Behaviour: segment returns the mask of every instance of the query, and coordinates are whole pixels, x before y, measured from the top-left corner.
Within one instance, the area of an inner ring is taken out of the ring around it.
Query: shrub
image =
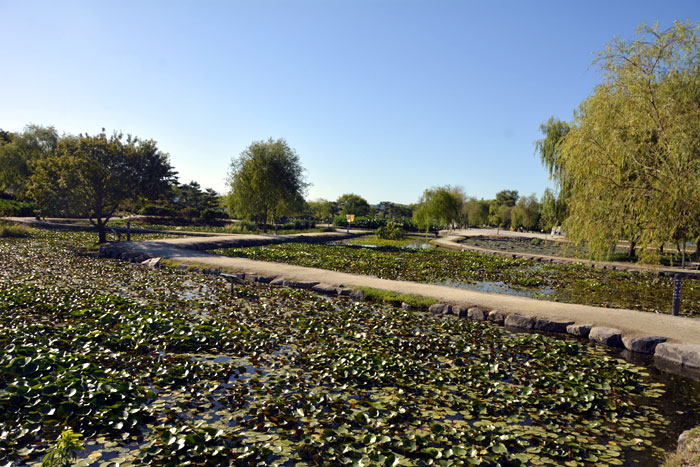
[[[201,219],[208,222],[209,221],[228,218],[228,216],[225,212],[216,209],[206,208],[201,213]]]
[[[34,202],[25,202],[7,199],[0,199],[0,216],[13,217],[27,217],[34,216],[35,212],[38,208]]]
[[[315,221],[300,219],[291,219],[286,222],[278,227],[279,230],[306,230],[315,228]]]
[[[167,206],[147,205],[143,207],[137,212],[141,215],[152,216],[162,216],[177,217],[178,215],[177,210]]]
[[[0,238],[6,238],[15,237],[13,238],[29,237],[35,231],[28,227],[21,225],[12,224],[0,223]]]
[[[257,224],[253,222],[241,220],[237,222],[226,225],[224,229],[226,232],[233,233],[258,232],[258,228]]]
[[[414,232],[418,230],[417,226],[412,219],[406,218],[379,218],[357,217],[350,225],[355,228],[370,229],[377,229],[386,225],[391,222],[399,224],[404,231]],[[340,227],[347,227],[347,221],[344,216],[336,216],[333,221],[333,225]]]
[[[191,221],[195,218],[200,217],[200,213],[198,209],[191,207],[188,206],[180,210],[180,214],[181,216],[189,221]]]
[[[390,222],[386,225],[378,228],[375,233],[376,237],[381,239],[398,240],[402,239],[406,237],[406,233],[401,224],[394,222]]]
[[[543,244],[543,240],[541,238],[535,237],[529,242],[534,246],[539,246]]]

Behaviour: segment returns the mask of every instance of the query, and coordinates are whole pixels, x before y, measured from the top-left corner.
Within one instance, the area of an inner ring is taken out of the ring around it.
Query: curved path
[[[279,236],[233,235],[213,238],[184,238],[135,242],[125,242],[106,244],[101,249],[100,255],[142,261],[149,258],[160,257],[195,266],[270,277],[281,277],[288,280],[309,281],[338,286],[356,287],[361,286],[385,290],[403,294],[414,294],[434,298],[440,302],[466,307],[478,307],[490,310],[501,310],[507,313],[517,313],[525,316],[544,317],[556,320],[566,320],[620,329],[625,336],[664,336],[670,341],[700,346],[700,319],[681,317],[624,309],[615,309],[537,300],[523,297],[486,293],[428,284],[382,279],[376,277],[345,273],[292,265],[216,255],[202,250],[225,247],[246,246],[295,241],[325,241],[346,235],[326,233]]]
[[[700,278],[700,270],[693,270],[684,268],[654,265],[646,265],[626,262],[596,261],[579,258],[516,252],[488,249],[464,244],[460,241],[466,237],[479,237],[483,236],[506,237],[539,238],[557,241],[563,241],[563,236],[553,236],[546,234],[502,231],[498,234],[496,229],[471,229],[469,230],[441,231],[441,237],[431,240],[430,243],[441,248],[463,251],[472,251],[482,253],[493,254],[507,257],[531,259],[538,261],[565,264],[579,263],[602,269],[609,269],[632,272],[650,271],[662,275],[672,275],[677,274],[687,277]]]

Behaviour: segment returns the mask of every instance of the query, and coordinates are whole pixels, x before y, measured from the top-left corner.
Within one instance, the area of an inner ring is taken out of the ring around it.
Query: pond
[[[373,276],[386,279],[448,284],[453,286],[493,292],[519,295],[561,302],[653,312],[670,313],[673,293],[673,278],[659,277],[652,272],[636,273],[592,268],[582,264],[565,264],[543,263],[527,259],[516,259],[498,255],[466,251],[451,251],[439,249],[418,249],[380,246],[368,248],[339,245],[290,244],[248,248],[239,248],[215,250],[220,254]],[[687,316],[700,316],[700,280],[685,280],[683,284],[681,314]]]
[[[106,460],[134,464],[184,463],[256,465],[332,464],[349,463],[413,465],[478,463],[482,465],[656,465],[681,431],[697,423],[698,385],[690,380],[659,372],[651,365],[627,362],[608,348],[570,338],[511,332],[491,324],[439,317],[388,306],[320,296],[307,291],[248,284],[233,289],[218,277],[165,268],[155,270],[128,263],[76,255],[71,244],[79,239],[69,234],[0,242],[0,349],[0,434],[0,462],[37,463],[65,425],[84,434],[89,444],[77,465],[98,465]],[[119,297],[111,292],[118,283]]]
[[[545,299],[555,294],[555,290],[548,287],[538,287],[537,289],[518,287],[513,287],[501,281],[477,281],[473,282],[461,281],[437,281],[433,284],[488,293],[495,293],[539,299]]]

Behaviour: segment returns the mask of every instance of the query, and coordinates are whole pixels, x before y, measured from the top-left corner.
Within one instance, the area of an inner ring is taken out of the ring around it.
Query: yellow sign
[[[355,215],[353,214],[348,214],[347,213],[346,218],[348,222],[353,222],[355,217]]]

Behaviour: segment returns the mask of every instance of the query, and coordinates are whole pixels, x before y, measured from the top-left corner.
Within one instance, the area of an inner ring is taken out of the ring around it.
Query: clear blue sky
[[[193,180],[223,193],[229,162],[254,140],[283,137],[297,150],[311,185],[308,197],[334,199],[345,192],[356,192],[371,201],[415,202],[426,187],[449,184],[462,186],[469,195],[490,198],[503,188],[541,195],[549,181],[533,150],[540,123],[553,115],[570,121],[574,108],[592,91],[600,76],[590,65],[596,52],[614,37],[631,38],[639,22],[659,22],[664,29],[678,19],[700,20],[700,1],[485,1],[408,0],[286,1],[54,1],[0,0],[0,128],[17,132],[29,123],[54,126],[60,131],[76,134],[118,130],[158,141],[160,149],[169,153],[182,182]]]

